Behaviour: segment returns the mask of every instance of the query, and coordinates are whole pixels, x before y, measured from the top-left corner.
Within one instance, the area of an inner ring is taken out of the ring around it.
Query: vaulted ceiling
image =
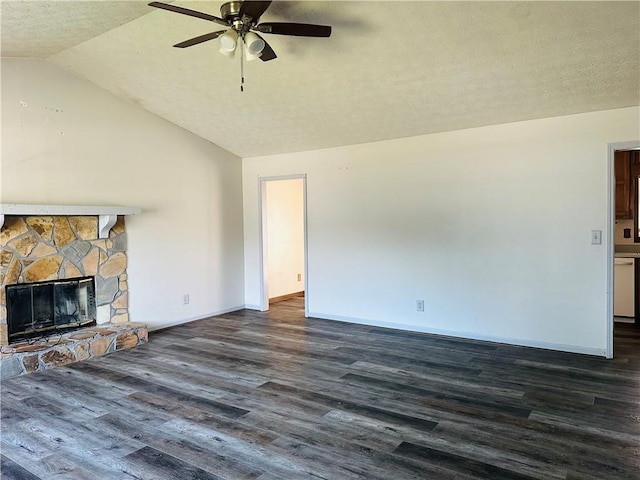
[[[217,40],[179,50],[172,44],[221,28],[210,22],[153,8],[141,1],[1,1],[2,57],[39,57],[70,71],[242,157],[300,151],[383,140],[507,122],[640,105],[640,2],[560,2],[275,1],[260,21],[284,21],[332,25],[331,38],[311,38],[264,35],[279,57],[269,62],[256,61],[245,64],[245,90],[240,92],[240,59],[230,60],[219,53]],[[220,16],[220,1],[176,1],[172,4]]]

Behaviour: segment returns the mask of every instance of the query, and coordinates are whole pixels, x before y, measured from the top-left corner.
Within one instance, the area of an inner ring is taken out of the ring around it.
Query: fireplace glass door
[[[10,343],[19,339],[49,334],[86,325],[95,324],[96,315],[95,289],[93,276],[80,278],[35,283],[10,285],[6,286],[7,302],[7,318],[9,338]]]

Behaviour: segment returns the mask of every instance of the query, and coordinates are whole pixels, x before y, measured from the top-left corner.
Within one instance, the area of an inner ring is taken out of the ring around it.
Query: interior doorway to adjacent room
[[[637,153],[640,148],[640,141],[609,144],[609,238],[607,274],[608,278],[607,323],[607,343],[606,354],[607,358],[614,358],[614,331],[616,323],[637,323],[640,316],[640,209],[639,205],[640,197],[640,158]]]
[[[269,310],[269,304],[295,297],[305,297],[305,312],[308,299],[306,261],[306,177],[302,175],[294,176],[264,178],[260,180],[262,235],[262,272],[261,311]]]

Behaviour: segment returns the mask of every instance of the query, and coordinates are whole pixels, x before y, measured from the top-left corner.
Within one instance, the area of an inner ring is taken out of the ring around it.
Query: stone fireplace
[[[2,291],[0,295],[0,345],[8,345],[6,301],[6,285],[91,276],[95,276],[96,288],[97,324],[128,322],[128,298],[126,240],[124,217],[120,215],[107,239],[98,239],[98,220],[96,216],[34,216],[28,217],[8,216],[0,235],[1,250],[0,255],[0,274]]]
[[[12,205],[4,204],[0,216],[0,304],[0,357],[2,361],[23,351],[33,351],[33,342],[16,345],[9,341],[7,323],[7,286],[70,279],[91,277],[95,283],[95,319],[97,326],[88,328],[89,333],[104,332],[105,328],[112,334],[128,330],[133,324],[129,322],[127,260],[127,238],[124,215],[113,214],[112,208],[107,216],[99,210],[93,215],[89,213],[74,214],[79,208],[88,209],[92,207],[71,207]],[[63,344],[89,338],[86,333],[66,335]],[[127,345],[147,340],[146,326],[138,339],[128,339]],[[49,214],[21,214],[21,212],[39,212],[38,208],[28,208],[37,207]],[[138,213],[139,209],[121,209],[127,214]],[[73,362],[82,359],[72,351]],[[36,370],[44,366],[40,357]],[[46,344],[49,340],[42,338],[39,343]],[[55,345],[60,351],[60,338]],[[60,214],[66,211],[73,213],[68,215]],[[12,211],[6,207],[19,207]],[[95,210],[109,207],[93,207]]]

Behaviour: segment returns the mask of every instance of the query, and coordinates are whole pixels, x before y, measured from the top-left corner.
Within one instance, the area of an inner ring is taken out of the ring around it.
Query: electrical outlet
[[[417,300],[416,303],[416,308],[418,312],[424,312],[424,308],[425,308],[424,304],[424,300]]]
[[[189,294],[187,293],[182,295],[182,301],[183,305],[185,305],[189,304],[190,298]]]
[[[301,281],[301,275],[299,272],[297,275],[297,281]]]

